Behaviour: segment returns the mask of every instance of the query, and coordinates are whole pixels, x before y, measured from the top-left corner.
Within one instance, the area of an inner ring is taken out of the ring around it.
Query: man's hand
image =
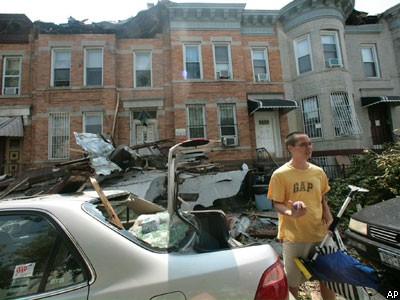
[[[290,206],[291,212],[291,216],[295,218],[301,217],[302,216],[306,214],[307,208],[304,202],[300,201],[297,201],[293,203],[290,199],[288,202]]]

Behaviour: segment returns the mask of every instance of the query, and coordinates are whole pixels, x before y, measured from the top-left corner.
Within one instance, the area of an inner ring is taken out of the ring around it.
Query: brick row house
[[[73,132],[99,133],[111,138],[115,145],[133,145],[166,139],[178,142],[190,138],[203,138],[222,141],[210,154],[210,159],[229,165],[254,164],[257,148],[265,148],[276,161],[288,159],[283,142],[287,133],[296,130],[305,130],[313,140],[316,160],[321,163],[335,164],[337,156],[359,154],[365,147],[382,149],[385,143],[395,141],[393,129],[400,128],[400,88],[399,81],[400,59],[400,27],[397,21],[400,11],[399,4],[376,17],[354,10],[354,1],[295,0],[279,10],[245,10],[245,4],[177,3],[162,1],[130,19],[116,23],[106,22],[87,24],[71,18],[66,24],[55,24],[29,20],[24,14],[0,14],[0,66],[1,72],[0,119],[0,173],[13,173],[36,166],[56,163],[81,157]]]

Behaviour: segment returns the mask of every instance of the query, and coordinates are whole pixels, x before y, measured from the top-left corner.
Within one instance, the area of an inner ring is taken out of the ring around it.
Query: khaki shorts
[[[315,252],[315,247],[319,246],[320,242],[297,242],[283,241],[283,260],[284,266],[288,281],[289,287],[297,287],[301,284],[307,281],[307,280],[296,264],[294,260],[295,258],[300,257],[306,260],[312,256]],[[336,246],[332,238],[329,238],[324,245],[329,246],[327,245]]]

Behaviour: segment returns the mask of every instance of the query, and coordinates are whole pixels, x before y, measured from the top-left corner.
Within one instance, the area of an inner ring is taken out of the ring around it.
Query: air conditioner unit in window
[[[257,81],[267,81],[268,79],[268,74],[257,74]]]
[[[217,73],[217,78],[222,79],[228,79],[230,78],[229,71],[227,70],[222,70],[218,72]]]
[[[18,93],[18,87],[5,87],[4,90],[3,94],[6,95],[17,95]]]
[[[329,64],[329,66],[330,68],[335,67],[342,67],[342,64],[340,63],[338,58],[330,58],[328,62]]]
[[[221,143],[223,147],[230,147],[237,146],[237,140],[236,136],[226,136],[222,137]]]

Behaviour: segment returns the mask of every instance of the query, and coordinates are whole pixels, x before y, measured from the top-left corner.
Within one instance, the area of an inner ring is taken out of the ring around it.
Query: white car
[[[288,285],[279,256],[270,245],[241,245],[230,237],[226,217],[222,211],[178,211],[178,192],[176,188],[178,158],[181,150],[197,149],[206,143],[189,141],[173,147],[170,152],[168,210],[129,193],[116,191],[109,194],[89,192],[63,195],[57,194],[40,196],[24,199],[0,200],[0,299],[152,299],[157,300],[202,299],[289,299]]]

